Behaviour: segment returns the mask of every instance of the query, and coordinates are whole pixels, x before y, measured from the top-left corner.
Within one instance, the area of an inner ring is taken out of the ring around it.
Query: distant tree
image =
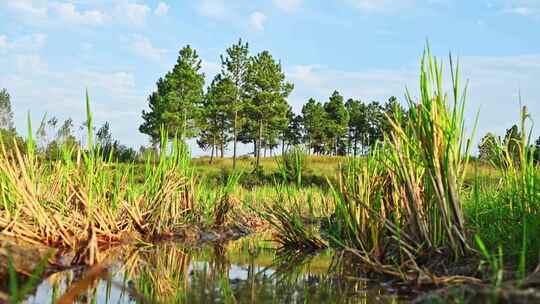
[[[327,114],[323,106],[320,102],[316,102],[313,98],[310,98],[306,104],[302,108],[302,121],[304,129],[306,133],[306,138],[308,150],[312,150],[315,154],[323,153],[326,140],[325,126],[327,121]]]
[[[197,110],[203,98],[204,74],[201,72],[202,62],[196,51],[188,45],[180,50],[177,62],[173,69],[157,81],[157,90],[150,95],[148,99],[150,111],[143,111],[142,116],[144,121],[139,130],[151,137],[155,144],[159,139],[159,134],[161,126],[165,127],[171,138],[177,135],[188,138],[196,136],[196,127],[195,122],[198,112]]]
[[[60,127],[57,133],[56,140],[56,141],[60,143],[64,143],[69,141],[71,140],[75,141],[76,140],[74,134],[73,136],[74,130],[74,126],[73,119],[69,118],[67,118]]]
[[[498,147],[497,138],[493,133],[489,132],[482,138],[479,144],[478,148],[479,154],[478,153],[479,158],[481,161],[490,162],[496,161],[498,152],[497,151]]]
[[[150,160],[150,161],[156,158],[156,152],[155,148],[151,147],[148,147],[141,145],[138,150],[137,153],[136,160],[139,162],[146,162]]]
[[[296,146],[301,144],[303,140],[303,129],[302,125],[303,123],[301,115],[296,115],[290,108],[287,115],[288,119],[288,124],[283,133],[283,139],[282,154],[284,154],[288,148],[288,147],[292,146]]]
[[[352,150],[353,157],[358,155],[358,146],[363,144],[367,135],[368,126],[367,108],[365,104],[358,100],[350,99],[346,102],[345,106],[349,114],[348,133],[348,140],[349,150]]]
[[[244,44],[240,38],[237,44],[233,45],[226,50],[226,56],[221,55],[222,69],[222,74],[231,81],[234,87],[234,95],[232,98],[230,106],[230,114],[229,118],[232,122],[233,144],[233,169],[236,168],[238,133],[240,128],[241,120],[239,114],[243,113],[243,107],[245,103],[248,74],[248,68],[250,60],[248,43]]]
[[[402,115],[403,114],[405,113],[405,110],[401,104],[400,104],[395,96],[391,96],[385,104],[384,107],[384,115],[383,119],[381,123],[382,133],[387,134],[391,132],[392,128],[389,120],[397,120],[397,115],[399,112],[402,117],[402,119],[406,119],[406,115]],[[403,124],[407,121],[402,121]]]
[[[257,141],[258,131],[256,122],[248,116],[247,111],[247,107],[243,109],[244,113],[241,115],[245,118],[241,125],[237,135],[237,140],[244,144],[253,144],[253,150],[252,154],[256,157],[257,153]]]
[[[43,152],[45,151],[48,144],[47,137],[47,131],[46,133],[47,125],[46,116],[45,114],[43,118],[41,121],[39,126],[37,130],[36,129],[35,139],[37,146],[38,151]]]
[[[367,131],[366,142],[364,142],[364,146],[370,147],[374,145],[378,141],[383,140],[383,128],[386,121],[386,118],[384,114],[384,108],[377,101],[373,101],[367,105],[367,109],[368,125]]]
[[[519,150],[521,138],[522,135],[520,134],[519,129],[517,125],[513,125],[512,127],[506,130],[504,139],[503,144],[507,149],[510,157],[516,161],[519,157],[520,150],[519,152]]]
[[[100,147],[104,157],[108,158],[115,155],[111,154],[117,152],[114,148],[114,143],[110,129],[110,125],[109,122],[105,122],[98,130],[96,133],[96,142]]]
[[[62,150],[67,151],[71,151],[72,155],[74,154],[76,150],[80,145],[76,138],[74,134],[74,124],[72,119],[68,117],[61,125],[58,129],[55,137],[47,146],[45,153],[45,155],[48,159],[53,160],[62,159]]]
[[[98,130],[96,133],[96,137],[97,143],[99,143],[101,147],[104,147],[112,144],[112,135],[110,131],[110,126],[109,122],[105,122]]]
[[[2,89],[0,92],[0,129],[8,131],[13,131],[14,129],[13,114],[10,95],[6,89]]]
[[[133,148],[123,145],[117,140],[115,140],[112,145],[113,146],[112,151],[113,151],[112,156],[114,161],[126,163],[127,162],[133,162],[137,160],[137,153]]]
[[[16,145],[19,149],[19,151],[25,151],[24,141],[21,137],[17,135],[14,125],[13,118],[13,113],[11,103],[11,99],[9,94],[5,88],[0,91],[0,141],[8,151],[12,150]]]
[[[229,141],[229,131],[232,123],[229,119],[230,115],[230,102],[234,97],[234,88],[233,84],[229,78],[225,78],[219,73],[214,79],[208,89],[201,110],[201,114],[198,121],[201,131],[197,144],[204,150],[211,149],[211,154],[210,163],[212,163],[214,154],[217,154],[218,148],[222,157],[224,157],[225,146]]]
[[[349,115],[345,106],[343,97],[339,93],[338,91],[334,91],[330,98],[328,102],[324,104],[324,108],[327,114],[326,132],[328,139],[330,139],[329,145],[334,154],[338,155],[338,149],[341,145],[342,141],[347,133],[349,119]]]
[[[249,101],[246,106],[246,112],[249,118],[254,122],[257,129],[256,158],[256,168],[260,169],[260,162],[261,150],[263,143],[263,137],[267,128],[275,125],[277,121],[286,119],[287,107],[287,103],[286,99],[292,90],[293,85],[285,81],[285,75],[282,71],[281,64],[276,62],[268,51],[263,51],[253,58],[249,64],[248,73],[248,82],[247,90]]]
[[[58,123],[58,119],[54,116],[48,119],[44,116],[36,132],[36,140],[38,144],[38,147],[41,152],[45,152],[48,146],[54,139],[54,137],[57,131],[56,130]]]

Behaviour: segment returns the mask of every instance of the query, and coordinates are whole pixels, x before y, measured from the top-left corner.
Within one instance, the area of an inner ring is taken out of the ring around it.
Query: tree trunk
[[[211,156],[209,162],[209,164],[212,164],[213,162],[214,153],[215,149],[215,136],[214,134],[213,141],[211,151]]]
[[[259,129],[257,149],[256,167],[258,170],[260,167],[260,159],[262,140],[263,129],[263,125],[262,121],[259,121]]]
[[[220,148],[221,158],[224,158],[224,150],[225,140],[225,136],[224,131],[225,131],[223,127],[223,123],[222,126],[221,131],[221,135]]]
[[[233,170],[236,169],[237,145],[237,110],[235,110],[234,113],[233,132]],[[236,107],[236,102],[235,105]]]
[[[281,154],[284,155],[285,153],[285,138],[283,138],[282,141],[282,150]]]
[[[184,140],[184,138],[187,128],[187,109],[184,109],[183,118],[184,118],[182,134],[181,135],[181,139]],[[175,135],[176,137],[176,134]]]

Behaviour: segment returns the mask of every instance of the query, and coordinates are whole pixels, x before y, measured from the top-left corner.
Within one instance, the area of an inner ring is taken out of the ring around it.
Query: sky
[[[419,62],[428,39],[434,54],[443,61],[448,72],[448,53],[459,57],[463,84],[468,80],[467,119],[470,132],[479,112],[477,139],[489,131],[502,135],[519,118],[520,102],[528,107],[533,119],[540,120],[540,0],[201,0],[197,1],[177,0],[72,0],[68,1],[20,0],[0,0],[0,88],[6,88],[12,97],[17,129],[22,134],[27,132],[26,116],[29,112],[35,125],[46,115],[63,120],[71,116],[78,127],[85,119],[84,93],[88,89],[97,126],[109,120],[114,138],[133,148],[148,144],[148,137],[138,132],[142,110],[147,108],[147,97],[155,88],[156,81],[174,66],[180,48],[188,44],[197,50],[202,59],[207,83],[220,71],[220,54],[240,38],[249,42],[251,54],[268,49],[281,63],[287,78],[295,87],[288,100],[297,113],[310,96],[324,103],[335,89],[346,98],[385,102],[391,95],[403,102],[406,87],[414,95],[418,92]],[[193,155],[204,154],[193,144]],[[535,136],[540,135],[540,128],[535,126]]]

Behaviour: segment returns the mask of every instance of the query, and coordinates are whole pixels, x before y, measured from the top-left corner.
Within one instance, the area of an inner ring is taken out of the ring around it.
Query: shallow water
[[[354,267],[336,254],[329,251],[303,257],[279,254],[266,242],[259,237],[250,237],[221,244],[208,244],[195,247],[187,247],[181,244],[168,243],[150,247],[136,248],[127,247],[115,252],[117,262],[113,263],[106,278],[93,283],[79,298],[79,303],[289,303],[399,303],[403,301],[391,287],[372,283],[357,276]],[[41,283],[28,299],[28,303],[54,303],[67,289],[67,287],[84,275],[84,270],[80,269],[53,274]]]

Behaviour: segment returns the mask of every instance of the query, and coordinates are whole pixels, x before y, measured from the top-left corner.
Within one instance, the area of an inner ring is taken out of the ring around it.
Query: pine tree
[[[313,98],[310,98],[306,104],[302,108],[302,121],[303,125],[306,135],[307,146],[309,150],[313,150],[313,153],[318,154],[324,152],[324,144],[326,141],[325,127],[327,119],[327,115],[322,104],[320,102],[316,102]]]
[[[327,114],[328,122],[326,125],[326,129],[327,135],[330,140],[329,147],[331,147],[331,151],[336,155],[340,154],[344,154],[344,151],[338,151],[341,146],[342,148],[342,141],[347,133],[349,119],[349,115],[345,107],[344,100],[338,91],[334,91],[328,102],[323,106]]]
[[[345,105],[349,114],[349,121],[348,125],[349,129],[348,133],[349,137],[349,146],[353,156],[358,156],[358,148],[359,144],[363,146],[367,132],[368,128],[367,108],[365,104],[358,100],[353,99],[349,99]]]
[[[386,120],[384,113],[384,109],[378,101],[373,101],[367,105],[368,128],[367,131],[366,141],[364,144],[364,146],[370,147],[379,141],[383,139],[383,132],[384,124]]]
[[[289,146],[294,146],[302,144],[303,135],[302,120],[302,116],[295,114],[289,106],[289,110],[287,114],[287,119],[288,123],[286,127],[284,128],[283,132],[282,141],[283,139],[282,148],[282,154],[284,154]]]
[[[276,62],[268,51],[263,51],[251,60],[248,71],[247,91],[249,100],[245,108],[248,115],[249,119],[253,121],[257,129],[256,154],[256,168],[260,169],[260,163],[261,149],[263,146],[263,136],[268,133],[267,128],[270,128],[279,121],[286,118],[288,105],[286,99],[292,90],[293,85],[285,81],[285,77],[280,64]],[[270,139],[267,135],[266,139]]]
[[[226,146],[230,139],[229,132],[231,128],[230,113],[230,102],[234,97],[234,86],[232,82],[229,78],[225,78],[219,73],[214,79],[208,89],[203,103],[198,121],[201,131],[200,137],[197,142],[200,147],[204,150],[211,149],[211,156],[210,163],[212,163],[214,155],[219,151],[222,158],[224,157],[224,151]]]
[[[250,62],[248,43],[244,44],[240,38],[237,44],[233,45],[226,50],[227,56],[221,56],[222,68],[222,74],[232,82],[234,87],[234,94],[230,108],[231,115],[229,119],[232,120],[233,146],[233,170],[236,166],[238,134],[240,128],[241,120],[239,116],[243,109],[245,102],[247,83],[249,60]]]
[[[202,66],[202,62],[196,51],[188,45],[180,50],[177,62],[173,69],[157,82],[157,91],[151,94],[148,99],[150,111],[143,111],[142,115],[144,122],[140,127],[140,131],[150,136],[155,144],[159,138],[159,134],[161,126],[165,127],[171,138],[177,135],[188,138],[195,137],[197,129],[195,124],[200,104],[203,98],[204,75],[201,71]]]
[[[160,134],[160,127],[165,124],[162,119],[162,115],[165,110],[165,103],[161,96],[165,96],[164,91],[160,91],[160,87],[166,86],[164,81],[161,77],[156,84],[158,88],[156,92],[151,93],[148,98],[148,103],[150,111],[142,111],[143,124],[139,127],[139,131],[150,136],[150,140],[154,146],[159,142]]]

